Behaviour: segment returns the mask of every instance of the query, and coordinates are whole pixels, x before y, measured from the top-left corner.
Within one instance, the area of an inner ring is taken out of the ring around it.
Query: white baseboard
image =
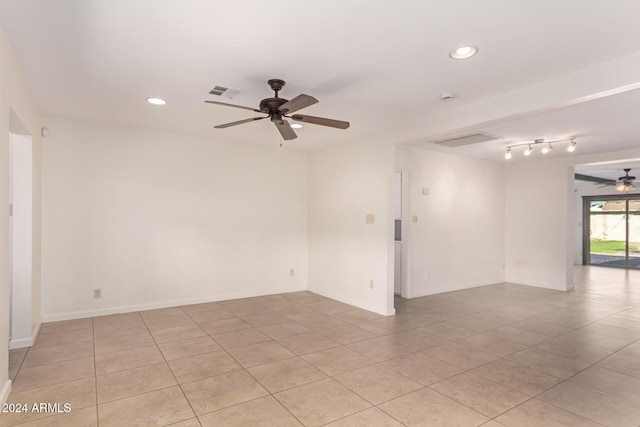
[[[504,283],[504,277],[498,278],[479,281],[463,283],[454,284],[445,286],[434,285],[427,290],[427,292],[412,293],[411,295],[407,296],[407,298],[415,298],[432,295],[455,291],[496,284]]]
[[[385,310],[381,310],[377,307],[374,307],[369,305],[363,304],[357,301],[342,297],[342,296],[314,289],[307,289],[311,292],[343,303],[372,312],[378,314],[385,316],[390,316],[395,315],[395,309],[392,310],[392,312],[386,312]]]
[[[9,343],[9,348],[10,350],[29,347],[33,346],[38,336],[42,322],[39,322],[36,326],[31,337],[24,338],[20,339],[11,339]]]
[[[11,380],[7,379],[4,385],[0,391],[0,404],[2,404],[6,402],[10,394],[12,386],[12,384]]]
[[[43,315],[43,322],[50,322],[95,317],[123,313],[142,311],[187,305],[229,300],[241,298],[247,298],[284,293],[297,292],[307,290],[306,287],[298,287],[293,289],[289,288],[288,289],[274,290],[267,293],[260,291],[245,292],[187,299],[160,302],[127,306],[123,306],[65,313],[55,314],[47,314]]]

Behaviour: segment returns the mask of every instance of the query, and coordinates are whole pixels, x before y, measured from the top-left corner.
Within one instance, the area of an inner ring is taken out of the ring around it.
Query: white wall
[[[574,230],[570,225],[574,220],[573,167],[569,165],[567,158],[553,158],[546,160],[523,161],[508,163],[506,167],[506,281],[561,290],[573,289],[573,242]]]
[[[393,227],[394,213],[391,195],[395,178],[394,171],[394,147],[387,145],[360,142],[331,147],[310,153],[309,165],[309,290],[362,308],[386,315],[393,314]],[[375,224],[366,224],[365,220],[368,213],[375,216]],[[371,280],[374,284],[371,290]]]
[[[40,282],[40,257],[39,253],[40,225],[40,145],[39,130],[41,125],[39,112],[31,96],[28,84],[20,65],[2,29],[0,29],[0,206],[8,207],[9,201],[9,131],[33,134],[33,172],[34,176],[33,199],[33,285],[32,289],[33,307],[39,315]],[[10,300],[9,295],[9,216],[3,213],[0,217],[0,402],[4,402],[10,390],[10,382],[8,378],[9,309]],[[21,129],[13,129],[19,122]]]
[[[400,170],[407,170],[409,182],[409,209],[404,230],[408,231],[407,239],[409,260],[407,297],[415,297],[500,282],[504,281],[504,265],[505,249],[504,230],[505,210],[504,187],[504,167],[502,163],[435,152],[407,146],[398,146],[396,153],[396,167]],[[423,189],[428,189],[428,195],[423,195]],[[412,221],[417,216],[417,222]]]
[[[11,335],[10,348],[21,348],[33,345],[33,336],[36,325],[32,325],[32,308],[33,256],[33,227],[32,208],[33,202],[32,137],[24,135],[18,135],[11,133],[10,138],[11,178],[10,200],[12,205],[12,212],[10,237],[11,251]]]
[[[173,305],[293,291],[306,289],[307,263],[307,154],[274,146],[269,148],[52,118],[46,118],[50,134],[43,149],[43,278],[43,313],[46,321]],[[93,299],[94,288],[102,289],[102,299]]]

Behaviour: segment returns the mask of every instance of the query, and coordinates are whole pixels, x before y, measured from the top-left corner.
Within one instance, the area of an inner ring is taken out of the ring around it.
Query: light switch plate
[[[373,214],[366,214],[365,219],[365,223],[368,224],[374,224],[375,222],[375,215]]]

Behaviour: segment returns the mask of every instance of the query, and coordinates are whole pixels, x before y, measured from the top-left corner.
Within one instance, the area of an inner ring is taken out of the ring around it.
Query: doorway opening
[[[594,196],[583,196],[583,258],[583,264],[618,268],[635,269],[640,269],[640,195],[624,195]]]

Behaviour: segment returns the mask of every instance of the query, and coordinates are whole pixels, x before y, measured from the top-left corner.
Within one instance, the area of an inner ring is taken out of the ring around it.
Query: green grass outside
[[[591,240],[590,245],[590,249],[591,253],[612,254],[616,254],[620,252],[625,252],[625,241],[609,240]],[[629,245],[629,250],[636,250],[639,248],[637,246]]]

